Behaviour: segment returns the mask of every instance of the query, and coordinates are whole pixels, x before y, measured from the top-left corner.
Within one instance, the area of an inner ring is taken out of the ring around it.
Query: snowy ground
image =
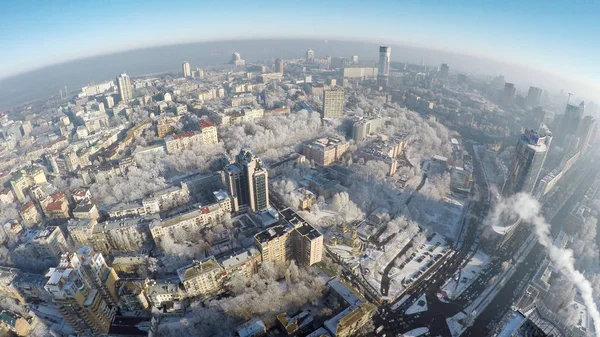
[[[421,224],[423,224],[428,228],[452,240],[456,240],[460,231],[464,210],[467,205],[466,199],[445,197],[438,202],[425,202],[411,203],[409,207],[409,211],[412,217]]]
[[[451,333],[452,337],[458,337],[463,333],[466,328],[466,326],[458,322],[460,321],[465,322],[465,321],[467,317],[463,312],[459,312],[459,313],[452,317],[446,319],[447,324]]]
[[[404,255],[400,256],[395,262],[396,266],[392,268],[389,275],[391,280],[390,287],[388,295],[393,298],[397,296],[407,287],[420,276],[440,258],[447,252],[449,248],[443,236],[437,234],[429,241],[424,243],[422,247],[417,247],[413,257]],[[420,262],[418,261],[422,258]]]
[[[456,280],[459,276],[459,270],[442,286],[441,291],[445,293],[448,299],[452,300],[460,296],[464,290],[468,288],[487,265],[491,259],[489,256],[481,251],[477,251],[473,257],[468,261],[467,265],[460,270],[460,280]]]
[[[400,336],[407,337],[415,337],[422,336],[429,332],[428,328],[424,327],[421,327],[421,328],[414,329],[405,333],[400,335]]]
[[[336,256],[344,261],[344,263],[352,269],[355,265],[359,263],[360,257],[352,255],[352,247],[345,245],[328,245],[329,251],[335,254]]]
[[[405,313],[407,315],[415,314],[420,312],[424,312],[428,310],[427,302],[425,294],[424,294],[408,308]]]

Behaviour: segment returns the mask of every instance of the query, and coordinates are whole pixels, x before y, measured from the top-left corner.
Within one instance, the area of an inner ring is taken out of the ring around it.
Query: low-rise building
[[[254,248],[250,248],[238,254],[231,256],[220,261],[221,265],[222,265],[227,276],[231,276],[235,274],[239,274],[247,277],[250,276],[256,272],[261,259],[260,252]]]
[[[305,156],[308,160],[312,161],[321,166],[328,166],[341,158],[342,154],[346,152],[349,148],[349,143],[341,139],[332,137],[322,138],[316,140],[309,144],[304,145],[303,151]]]
[[[146,274],[148,271],[148,255],[144,254],[136,253],[123,253],[115,256],[112,261],[111,265],[118,274],[123,274],[134,275],[138,274],[141,269],[144,269]]]
[[[216,293],[221,290],[223,278],[225,275],[225,269],[216,261],[214,257],[210,257],[202,261],[195,261],[191,264],[177,270],[178,276],[186,291],[187,296],[202,296]]]
[[[33,201],[29,201],[22,206],[20,212],[21,217],[25,225],[30,227],[35,226],[41,223],[42,219],[41,213],[38,210]]]
[[[113,250],[125,252],[137,252],[145,246],[150,246],[152,242],[149,230],[150,224],[160,219],[158,215],[155,214],[142,217],[125,218],[107,221],[99,223],[94,227],[90,242],[94,249],[106,254]]]
[[[37,232],[31,243],[41,258],[46,259],[52,259],[56,261],[60,261],[61,255],[69,251],[69,246],[61,230],[58,226],[49,226]]]
[[[92,237],[94,229],[97,223],[97,219],[70,219],[67,224],[67,231],[69,235],[73,241],[76,245],[84,246],[90,244],[90,240]]]
[[[21,274],[21,270],[16,268],[0,267],[0,297],[7,299],[8,298],[14,299],[20,301],[21,303],[25,303],[25,300],[18,289],[14,283],[18,278]]]
[[[214,191],[214,198],[211,203],[205,204],[199,203],[194,205],[183,211],[177,212],[163,219],[157,221],[153,221],[150,225],[150,231],[153,237],[156,242],[160,241],[161,237],[168,234],[172,234],[176,230],[182,228],[191,231],[197,231],[211,224],[217,223],[223,219],[225,215],[232,213],[232,200],[228,193],[222,190]]]
[[[222,125],[229,125],[253,121],[260,118],[264,117],[264,109],[260,108],[256,108],[248,106],[241,106],[237,107],[226,109],[221,113],[216,114],[216,120],[217,124]]]
[[[44,213],[47,218],[52,219],[70,219],[69,208],[69,203],[67,198],[65,194],[61,192],[57,192],[51,196],[41,201],[41,206]]]
[[[30,322],[26,319],[20,315],[9,311],[4,310],[0,312],[0,327],[3,326],[18,336],[28,336],[30,329]]]
[[[72,210],[73,218],[78,219],[98,219],[99,217],[99,211],[96,205],[91,203],[80,203]]]
[[[153,307],[157,308],[161,307],[168,302],[173,302],[180,301],[184,298],[183,293],[179,287],[179,279],[169,279],[167,280],[146,280],[144,283],[144,291]]]

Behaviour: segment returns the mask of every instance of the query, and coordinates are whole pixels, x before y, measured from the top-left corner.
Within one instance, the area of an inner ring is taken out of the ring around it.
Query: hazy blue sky
[[[0,78],[68,60],[142,47],[188,42],[243,38],[286,37],[300,37],[330,39],[353,39],[394,44],[406,44],[487,57],[509,63],[529,66],[566,76],[592,86],[600,79],[600,68],[597,63],[600,46],[597,42],[600,35],[600,1],[547,1],[373,1],[336,0],[272,1],[156,1],[152,0],[136,1],[14,1],[0,0],[0,40],[3,50],[0,60]],[[402,60],[402,55],[393,54],[392,60]]]

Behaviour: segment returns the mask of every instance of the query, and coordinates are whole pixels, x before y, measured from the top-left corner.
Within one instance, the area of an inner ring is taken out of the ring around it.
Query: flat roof
[[[277,237],[281,236],[291,231],[293,228],[287,224],[278,224],[256,234],[255,238],[258,242],[262,243],[270,241]]]

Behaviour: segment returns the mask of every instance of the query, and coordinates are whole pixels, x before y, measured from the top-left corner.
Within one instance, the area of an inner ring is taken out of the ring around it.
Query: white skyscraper
[[[387,86],[388,82],[389,72],[390,67],[391,47],[384,46],[380,46],[379,52],[380,52],[379,62],[378,77],[378,84],[382,86]]]
[[[186,61],[182,63],[183,72],[183,76],[186,77],[191,77],[192,75],[190,64]]]
[[[132,99],[133,98],[133,94],[131,82],[129,76],[124,73],[122,74],[116,78],[118,89],[121,101],[127,101]]]

